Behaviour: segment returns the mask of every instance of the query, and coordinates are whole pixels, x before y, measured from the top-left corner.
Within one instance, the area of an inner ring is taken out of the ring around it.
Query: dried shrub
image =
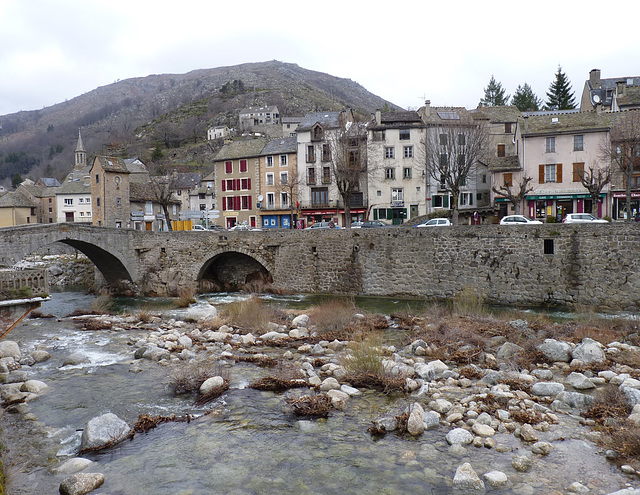
[[[459,364],[478,362],[479,359],[482,353],[482,349],[475,347],[468,348],[462,348],[456,349],[451,353],[450,360],[455,362]]]
[[[55,318],[55,315],[51,314],[44,314],[40,311],[38,310],[30,311],[29,318],[34,319],[42,318],[43,319]]]
[[[205,394],[200,394],[195,401],[194,405],[199,407],[204,405],[214,400],[219,397],[225,392],[229,389],[229,380],[225,377],[221,386],[214,388]]]
[[[541,423],[543,420],[542,414],[540,412],[536,412],[523,410],[516,410],[514,411],[510,411],[510,415],[513,420],[521,424],[527,423],[533,425]]]
[[[144,309],[138,310],[135,314],[136,319],[143,323],[150,323],[152,320],[154,315],[148,310]]]
[[[190,422],[192,418],[190,414],[183,416],[161,416],[139,415],[137,422],[134,424],[133,429],[136,433],[145,433],[156,427],[160,424],[171,422]]]
[[[266,331],[269,322],[277,322],[283,320],[283,315],[265,303],[258,297],[253,296],[245,300],[234,302],[226,306],[223,311],[223,316],[232,326],[248,330],[261,332]]]
[[[183,364],[173,370],[168,379],[168,383],[169,387],[175,395],[179,395],[193,392],[199,390],[200,386],[208,379],[214,376],[221,376],[225,379],[227,379],[228,372],[224,369],[220,367],[213,367],[200,364]]]
[[[486,393],[488,394],[479,396],[476,400],[484,406],[482,410],[486,410],[489,414],[494,415],[498,409],[502,409],[506,410],[508,407],[508,397],[497,397],[492,393]]]
[[[353,386],[357,388],[368,388],[377,390],[387,394],[394,392],[400,392],[404,390],[406,379],[403,375],[393,376],[386,374],[378,374],[367,372],[363,372],[356,374],[350,374],[346,376],[345,380]]]
[[[530,395],[531,393],[532,384],[524,380],[517,378],[504,377],[498,380],[499,383],[508,385],[511,390],[520,390],[525,392]]]
[[[482,371],[476,367],[468,365],[469,366],[464,366],[460,368],[459,373],[462,378],[466,378],[472,380],[480,380],[483,376]]]
[[[598,424],[602,425],[609,419],[621,420],[627,418],[632,409],[625,394],[619,387],[611,385],[607,385],[596,392],[594,404],[582,415],[586,418],[595,420]]]
[[[452,308],[454,313],[460,315],[467,315],[471,316],[478,315],[486,314],[486,308],[484,304],[484,297],[471,287],[465,287],[459,293],[455,295],[452,301]]]
[[[278,361],[274,359],[264,355],[251,355],[247,356],[234,356],[234,360],[237,362],[246,362],[254,364],[261,367],[272,367],[277,365]]]
[[[601,438],[601,442],[604,447],[616,451],[622,458],[621,460],[627,459],[632,459],[636,461],[640,460],[640,427],[632,422],[627,420],[616,423],[615,427],[606,428],[605,435]]]
[[[192,288],[184,287],[179,290],[178,294],[178,298],[176,303],[177,307],[182,308],[186,308],[191,304],[196,303],[195,292]]]
[[[402,329],[409,330],[413,329],[416,325],[421,325],[423,322],[423,320],[410,313],[391,313],[390,317],[394,322],[398,328]]]
[[[82,329],[85,330],[90,331],[107,330],[112,328],[111,323],[95,319],[90,319],[82,322]]]
[[[300,388],[309,386],[304,380],[298,379],[285,379],[277,377],[265,377],[249,385],[250,388],[264,391],[281,392],[293,388]]]
[[[92,300],[90,306],[90,313],[85,314],[94,314],[98,315],[103,314],[109,314],[114,304],[113,298],[109,295],[105,294],[102,294]]]
[[[337,299],[332,299],[323,302],[319,305],[315,306],[309,310],[310,322],[321,335],[329,332],[342,332],[352,323],[353,316],[356,312],[356,308],[351,300]]]
[[[410,415],[408,411],[396,416],[397,426],[396,433],[401,436],[408,434],[408,422]]]
[[[324,418],[328,417],[333,408],[331,398],[324,394],[318,394],[316,395],[307,395],[297,398],[286,398],[285,401],[291,407],[293,414],[297,416],[316,417],[320,417]]]
[[[347,371],[356,375],[366,373],[376,374],[381,375],[385,373],[381,351],[382,341],[381,336],[371,335],[371,337],[351,342],[350,346],[350,355],[344,361],[344,365]]]

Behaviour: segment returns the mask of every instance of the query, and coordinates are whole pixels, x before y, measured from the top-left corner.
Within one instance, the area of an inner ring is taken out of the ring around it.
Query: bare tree
[[[305,183],[298,175],[296,170],[292,170],[287,176],[286,182],[282,182],[282,175],[278,186],[277,187],[278,192],[286,194],[288,199],[288,203],[290,208],[290,229],[296,229],[294,219],[297,197],[297,192],[300,186],[305,185]]]
[[[582,184],[588,191],[591,197],[592,204],[591,213],[595,216],[597,216],[597,206],[601,191],[611,180],[611,170],[608,166],[605,168],[590,165],[587,170],[583,170],[578,172],[579,177]]]
[[[506,197],[513,206],[515,214],[520,214],[520,206],[526,195],[534,190],[530,183],[533,179],[530,177],[522,177],[520,181],[516,184],[505,184],[497,188],[494,185],[492,188],[493,192],[502,197]]]
[[[433,180],[442,184],[452,195],[452,221],[454,225],[458,223],[458,205],[461,189],[475,172],[478,162],[483,162],[489,146],[489,136],[487,123],[480,121],[472,123],[464,123],[458,122],[454,124],[442,125],[428,129],[424,144],[425,160],[428,173]]]
[[[177,173],[175,170],[171,173],[165,174],[165,164],[161,161],[153,163],[151,169],[149,176],[149,184],[154,197],[163,210],[168,231],[173,231],[172,225],[170,220],[169,207],[174,201],[173,195],[177,190]]]
[[[634,177],[634,172],[640,169],[640,112],[636,110],[626,112],[619,117],[611,129],[610,134],[610,140],[603,143],[601,150],[602,157],[618,167],[623,176],[626,190],[626,202],[627,220],[631,222],[631,188]]]
[[[345,226],[348,230],[351,226],[350,200],[354,193],[360,191],[362,181],[366,178],[367,163],[366,148],[366,130],[363,124],[359,122],[345,122],[340,123],[339,128],[328,135],[326,141],[330,157],[323,157],[323,161],[329,158],[332,173],[345,210]]]

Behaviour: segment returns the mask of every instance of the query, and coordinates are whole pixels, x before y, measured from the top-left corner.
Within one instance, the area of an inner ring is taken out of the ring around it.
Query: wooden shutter
[[[251,190],[251,178],[249,178],[248,181],[248,189]]]
[[[562,172],[562,164],[556,164],[556,182],[558,183],[562,183],[563,179]]]
[[[545,166],[546,165],[542,164],[540,165],[539,166],[539,183],[542,184],[545,182]]]
[[[223,180],[221,181],[222,189],[223,192],[226,191],[226,180]]]
[[[223,211],[226,211],[226,197],[223,197],[222,200],[222,207]]]
[[[252,196],[248,196],[248,209],[251,210],[252,208]]]
[[[443,197],[443,208],[448,208],[449,206],[449,195],[447,194],[446,193]]]

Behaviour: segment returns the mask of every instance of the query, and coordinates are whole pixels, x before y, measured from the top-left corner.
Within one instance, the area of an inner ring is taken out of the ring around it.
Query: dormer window
[[[312,140],[322,140],[323,138],[323,130],[321,126],[320,125],[316,125],[313,129],[312,134]]]

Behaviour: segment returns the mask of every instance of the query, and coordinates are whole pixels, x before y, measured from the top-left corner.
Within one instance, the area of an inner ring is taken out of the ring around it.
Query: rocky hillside
[[[0,182],[5,183],[17,172],[24,177],[54,176],[61,179],[69,171],[77,138],[78,128],[82,128],[84,144],[89,154],[110,153],[147,158],[155,146],[177,149],[164,156],[184,157],[189,154],[180,149],[189,143],[202,146],[207,126],[215,124],[237,125],[237,114],[241,108],[252,105],[277,105],[282,116],[303,115],[307,111],[334,110],[349,107],[366,116],[379,108],[399,108],[370,93],[356,82],[305,69],[295,64],[271,61],[210,69],[197,70],[184,74],[168,74],[129,79],[101,87],[65,102],[41,109],[0,116]],[[198,153],[191,151],[191,159]]]

